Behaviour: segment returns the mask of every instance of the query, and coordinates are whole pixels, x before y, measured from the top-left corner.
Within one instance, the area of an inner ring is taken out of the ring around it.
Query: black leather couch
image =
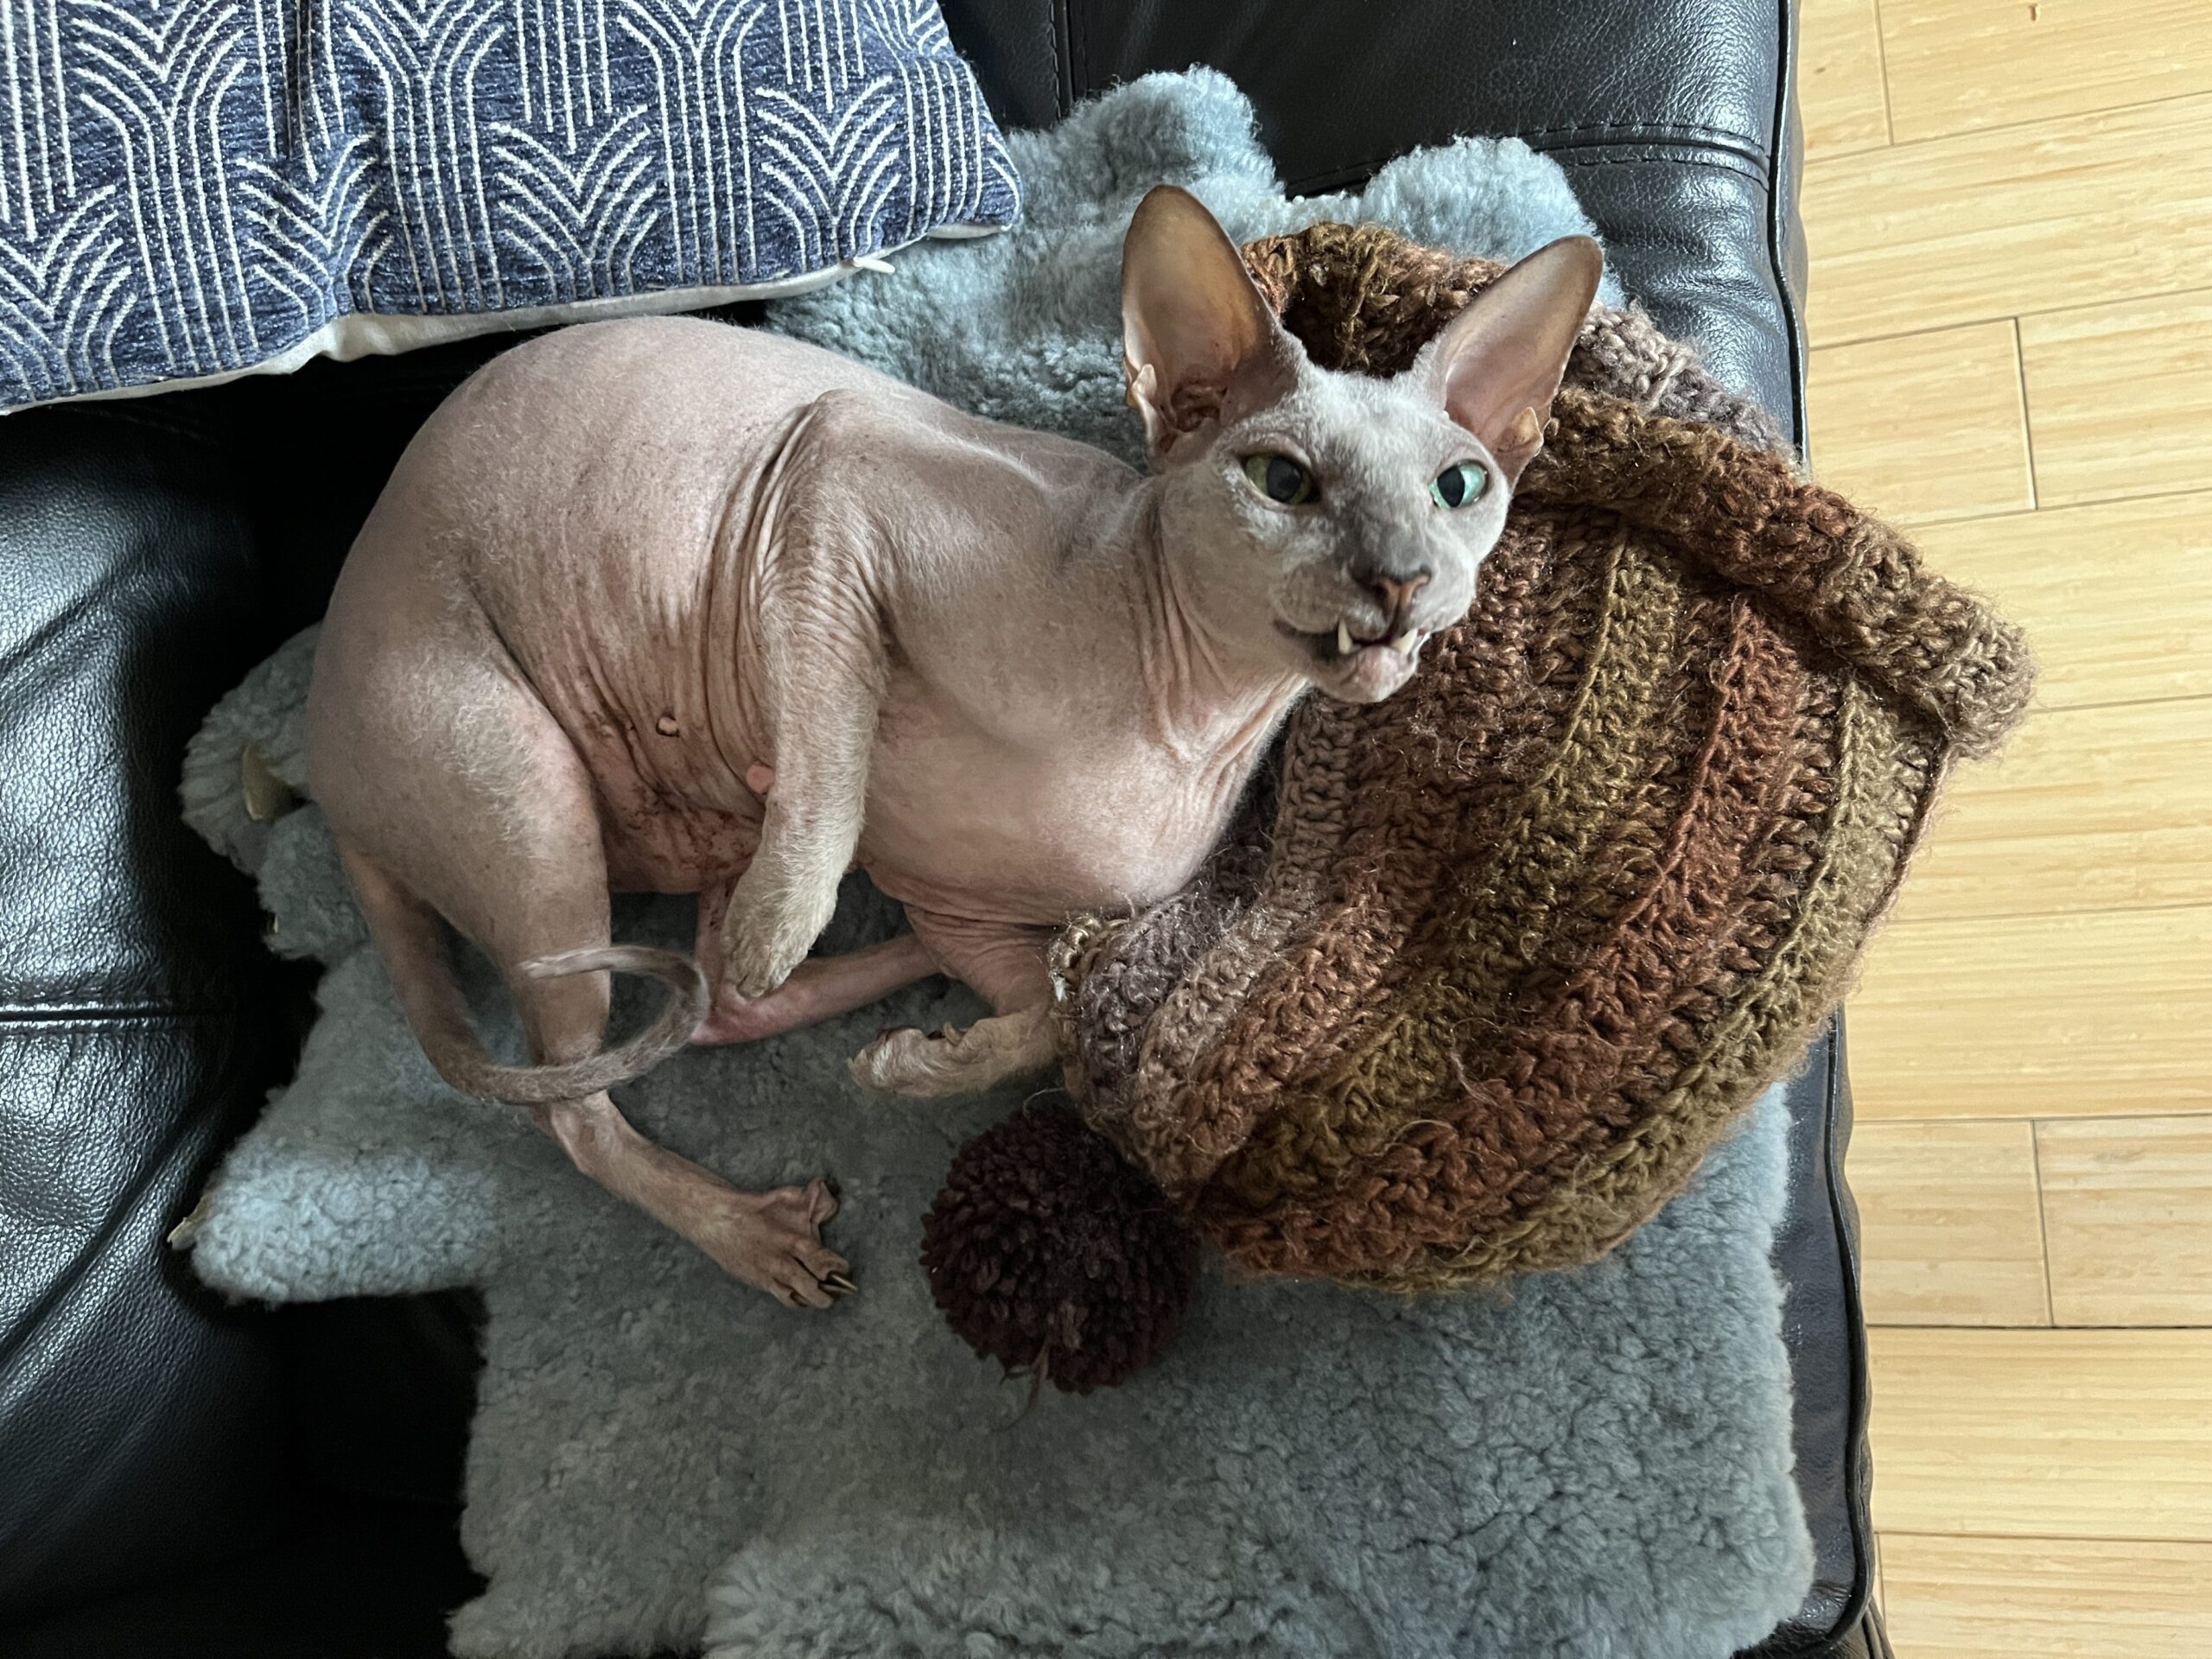
[[[22,1659],[406,1659],[442,1652],[442,1612],[474,1589],[453,1529],[474,1353],[470,1305],[456,1296],[269,1311],[224,1306],[195,1285],[161,1243],[223,1150],[292,1066],[309,986],[262,950],[251,891],[181,826],[175,792],[182,745],[212,701],[320,607],[348,541],[405,439],[442,394],[502,342],[486,342],[147,399],[35,411],[0,423],[0,1652]],[[1310,191],[1358,181],[1389,156],[1464,131],[1518,133],[1567,168],[1628,290],[1802,435],[1803,259],[1796,217],[1792,0],[946,0],[952,31],[1009,124],[1048,124],[1085,94],[1149,70],[1211,62],[1252,93],[1287,183]],[[1829,1035],[1796,1086],[1796,1197],[1780,1253],[1796,1384],[1799,1475],[1818,1546],[1819,1580],[1802,1611],[1756,1651],[1761,1656],[1887,1655],[1869,1593],[1865,1365],[1850,1204],[1840,1174],[1850,1111],[1840,1033]]]

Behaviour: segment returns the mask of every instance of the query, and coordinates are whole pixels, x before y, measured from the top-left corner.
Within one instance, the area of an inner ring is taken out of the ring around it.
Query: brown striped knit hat
[[[1309,697],[1293,715],[1276,765],[1199,882],[1143,914],[1081,918],[1055,947],[1063,1054],[1083,1112],[1243,1267],[1414,1291],[1471,1286],[1600,1255],[1673,1194],[1761,1090],[1789,1070],[1847,988],[1871,931],[1889,906],[1951,759],[1991,753],[2026,708],[2032,670],[2018,632],[1923,565],[1904,537],[1802,475],[1765,420],[1637,312],[1594,310],[1469,618],[1429,644],[1420,673],[1389,702],[1356,708]],[[1376,227],[1319,226],[1244,250],[1256,280],[1318,362],[1376,374],[1395,372],[1501,268],[1421,248]]]

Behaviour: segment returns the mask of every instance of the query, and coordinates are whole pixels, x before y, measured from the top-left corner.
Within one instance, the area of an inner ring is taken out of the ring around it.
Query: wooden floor
[[[1935,566],[1988,594],[2029,630],[2044,670],[2037,711],[1999,764],[1964,774],[1849,1012],[1859,1122],[1849,1171],[1862,1208],[1875,1386],[1875,1500],[1884,1600],[1901,1659],[2196,1659],[2212,1655],[2212,0],[1805,0],[1800,85],[1807,128],[1812,458],[1821,476],[1916,529]]]

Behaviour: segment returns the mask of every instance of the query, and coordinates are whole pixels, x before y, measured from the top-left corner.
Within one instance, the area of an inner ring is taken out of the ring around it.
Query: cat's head
[[[1281,326],[1253,284],[1232,242],[1194,195],[1161,185],[1140,204],[1125,243],[1122,302],[1128,403],[1142,415],[1147,452],[1164,480],[1159,496],[1163,543],[1178,588],[1210,630],[1240,649],[1308,677],[1325,692],[1346,701],[1375,702],[1393,693],[1414,671],[1421,640],[1462,619],[1474,595],[1477,569],[1499,537],[1511,488],[1541,446],[1543,424],[1603,271],[1599,245],[1582,236],[1557,240],[1510,268],[1465,308],[1400,376],[1382,379],[1320,369]]]

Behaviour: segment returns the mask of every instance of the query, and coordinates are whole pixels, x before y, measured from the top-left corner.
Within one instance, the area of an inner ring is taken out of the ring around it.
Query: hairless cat
[[[820,1232],[836,1205],[825,1182],[747,1194],[639,1135],[606,1092],[683,1044],[747,1040],[860,1007],[933,971],[966,982],[995,1012],[962,1032],[887,1031],[852,1062],[863,1082],[912,1096],[962,1092],[1044,1067],[1052,1057],[1043,944],[1072,912],[1160,899],[1182,887],[1212,849],[1274,730],[1307,689],[1354,702],[1384,698],[1415,671],[1422,639],[1463,617],[1598,285],[1602,258],[1588,238],[1556,241],[1503,274],[1398,378],[1367,379],[1316,368],[1261,300],[1228,237],[1192,195],[1161,186],[1140,205],[1125,243],[1122,299],[1128,387],[1154,467],[1142,475],[1096,448],[975,417],[824,350],[700,320],[630,320],[566,328],[501,355],[454,393],[413,441],[347,558],[320,640],[309,703],[308,778],[410,1024],[439,1073],[461,1091],[526,1104],[579,1169],[687,1237],[730,1273],[793,1306],[826,1306],[852,1283]],[[497,1065],[475,1037],[445,954],[448,924],[494,960],[517,1001],[533,1065]],[[700,894],[696,959],[608,944],[610,889]],[[808,957],[853,864],[906,906],[912,932],[842,957]],[[656,974],[678,993],[652,1029],[606,1049],[610,969]]]

